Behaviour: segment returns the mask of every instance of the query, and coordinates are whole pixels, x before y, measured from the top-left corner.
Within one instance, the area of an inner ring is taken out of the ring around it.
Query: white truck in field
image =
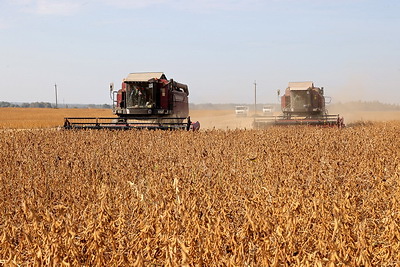
[[[249,110],[248,106],[236,106],[235,108],[235,112],[236,116],[247,116],[248,114],[248,110]]]
[[[273,115],[273,106],[271,105],[264,105],[262,111],[264,116],[265,115]]]

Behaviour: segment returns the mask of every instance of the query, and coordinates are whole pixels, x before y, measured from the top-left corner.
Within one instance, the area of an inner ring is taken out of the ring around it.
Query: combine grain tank
[[[285,93],[281,98],[281,103],[282,115],[278,116],[267,116],[255,118],[254,123],[254,127],[259,129],[274,125],[312,125],[333,126],[344,127],[343,119],[337,114],[329,114],[327,113],[323,87],[319,88],[314,86],[313,82],[290,82],[285,91]]]
[[[64,127],[68,129],[74,128],[93,129],[128,129],[135,128],[158,129],[192,129],[196,130],[200,127],[198,122],[192,124],[189,116],[188,99],[189,91],[187,85],[177,82],[172,79],[168,80],[163,72],[152,72],[150,73],[130,73],[123,81],[121,87],[118,91],[114,91],[112,86],[109,87],[113,102],[113,113],[118,117],[108,118],[65,118]]]

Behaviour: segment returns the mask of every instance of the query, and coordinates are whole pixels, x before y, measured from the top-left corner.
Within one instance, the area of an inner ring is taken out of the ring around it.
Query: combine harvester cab
[[[344,119],[337,114],[328,114],[325,105],[326,105],[323,87],[319,88],[314,86],[313,82],[290,82],[288,87],[286,88],[285,93],[281,98],[281,103],[282,115],[276,116],[267,116],[255,118],[253,124],[254,128],[261,129],[276,125],[280,126],[291,125],[311,125],[344,127]]]
[[[198,122],[192,123],[189,116],[188,98],[189,92],[187,85],[176,82],[172,79],[168,80],[163,72],[153,72],[151,73],[131,73],[123,80],[121,88],[117,91],[113,91],[113,85],[110,85],[110,91],[113,102],[113,113],[118,117],[102,118],[91,118],[77,117],[64,119],[64,128],[67,129],[136,129],[153,129],[172,130],[176,129],[189,130],[198,130],[200,126]]]

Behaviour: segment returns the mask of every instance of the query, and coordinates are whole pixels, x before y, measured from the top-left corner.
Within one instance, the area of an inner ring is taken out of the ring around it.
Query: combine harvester
[[[281,103],[282,115],[276,116],[271,116],[255,117],[253,124],[254,128],[261,129],[276,125],[282,126],[291,125],[308,125],[331,126],[344,127],[344,119],[338,115],[332,115],[328,113],[325,107],[326,103],[325,100],[323,87],[315,87],[313,82],[290,82],[284,94],[281,98]]]
[[[168,80],[163,72],[153,72],[151,73],[131,73],[123,80],[121,89],[115,92],[112,83],[110,86],[110,96],[113,101],[113,113],[118,117],[72,117],[64,118],[64,129],[109,129],[116,130],[139,129],[150,129],[173,130],[177,129],[188,130],[198,130],[200,126],[199,122],[192,123],[189,116],[188,97],[189,93],[188,86],[177,82],[172,79]]]

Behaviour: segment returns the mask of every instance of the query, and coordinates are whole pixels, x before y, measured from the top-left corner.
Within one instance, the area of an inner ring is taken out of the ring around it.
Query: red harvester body
[[[110,91],[113,101],[113,112],[118,118],[65,118],[64,128],[71,129],[69,128],[120,129],[142,128],[151,129],[192,129],[197,130],[199,127],[199,123],[192,124],[189,115],[188,99],[189,91],[187,85],[176,82],[172,79],[168,80],[163,72],[151,72],[149,73],[130,73],[123,81],[121,87],[118,91],[114,91],[111,84]]]
[[[282,114],[278,116],[273,116],[255,117],[253,125],[256,128],[260,129],[275,125],[310,125],[333,126],[344,127],[344,119],[337,114],[333,115],[328,113],[325,105],[326,105],[323,87],[315,87],[313,82],[290,82],[288,87],[286,88],[285,93],[281,98],[281,104]]]

